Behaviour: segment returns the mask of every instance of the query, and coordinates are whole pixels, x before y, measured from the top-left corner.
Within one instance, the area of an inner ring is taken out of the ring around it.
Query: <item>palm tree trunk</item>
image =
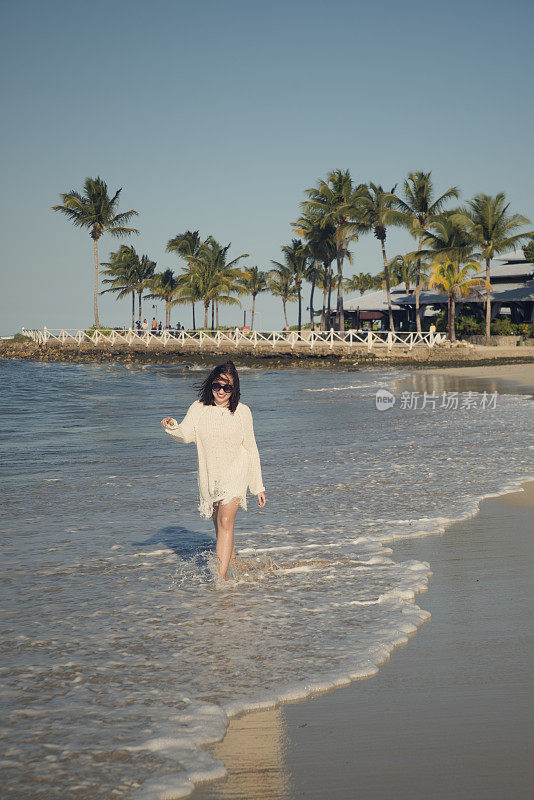
[[[394,332],[393,316],[392,311],[391,303],[390,286],[390,281],[389,268],[386,255],[385,244],[384,240],[380,239],[381,243],[384,266],[384,270],[386,285],[387,300],[388,304],[389,323],[389,327],[390,331]]]
[[[254,329],[254,324],[255,308],[255,304],[256,294],[252,293],[253,301],[252,307],[251,326],[251,331],[255,330]]]
[[[204,306],[205,313],[204,320],[204,329],[207,330],[208,326],[208,317],[209,305],[209,301],[206,303],[205,301]]]
[[[193,330],[196,330],[195,315],[195,303],[196,302],[192,301],[192,318]],[[189,261],[188,264],[189,271],[192,272],[193,266],[193,262]]]
[[[416,277],[416,283],[415,298],[416,302],[415,307],[415,315],[416,329],[417,333],[422,334],[422,329],[420,313],[420,289],[418,288],[420,283],[421,259],[419,257],[417,262]],[[418,249],[421,251],[423,242],[423,236],[420,236]]]
[[[141,324],[142,320],[142,290],[138,290],[138,299],[139,317],[139,321]]]
[[[415,309],[415,315],[416,329],[418,333],[422,334],[422,329],[420,313],[420,298],[421,288],[419,282],[415,289],[415,298],[416,302]]]
[[[301,330],[302,309],[301,286],[300,281],[297,288],[298,294],[298,331],[300,334]]]
[[[328,287],[328,281],[325,276],[325,282],[323,288],[323,297],[321,317],[320,326],[321,331],[326,331],[326,310]],[[325,274],[326,277],[326,271]]]
[[[314,329],[314,310],[313,303],[315,286],[317,271],[317,260],[314,260],[314,268],[312,282],[310,297],[310,327],[313,332]]]
[[[213,332],[214,328],[214,309],[215,303],[214,299],[212,299],[211,304],[211,329]]]
[[[96,329],[100,328],[98,312],[97,298],[98,296],[99,271],[98,254],[98,248],[97,241],[96,237],[93,241],[94,243],[94,253],[95,273],[94,296],[94,324]]]
[[[451,337],[451,341],[456,341],[455,328],[455,300],[453,295],[450,300],[450,304],[451,312],[450,316],[451,320],[450,325]]]
[[[489,291],[487,291],[486,304],[486,340],[485,342],[488,347],[491,343],[491,328],[490,330],[491,322],[491,295]],[[490,267],[491,259],[487,258],[486,261],[486,279],[489,285],[490,281]]]
[[[289,327],[287,318],[286,307],[286,301],[283,297],[282,299],[283,305],[283,310],[286,327],[287,326]]]
[[[448,333],[449,341],[452,341],[451,324],[451,297],[449,294],[448,301],[448,312],[447,316],[448,320]]]
[[[343,270],[343,257],[344,243],[343,241],[341,251],[338,246],[336,258],[338,278],[337,307],[337,327],[340,332],[344,332],[344,318],[343,295],[343,284],[342,280]]]
[[[135,291],[132,291],[132,321],[131,319],[132,330],[136,329],[135,328]]]
[[[219,306],[218,297],[216,300],[216,328],[218,331],[219,327]]]
[[[328,291],[327,314],[327,318],[329,327],[331,327],[331,302],[332,280],[332,262],[330,262],[328,266]]]

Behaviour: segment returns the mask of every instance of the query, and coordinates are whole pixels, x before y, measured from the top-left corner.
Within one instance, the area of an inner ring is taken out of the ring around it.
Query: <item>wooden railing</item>
[[[337,343],[346,346],[365,345],[370,353],[376,347],[384,347],[391,351],[396,345],[411,350],[416,346],[432,347],[447,340],[443,334],[408,332],[379,332],[359,330],[350,330],[342,333],[337,331],[292,331],[244,332],[238,329],[230,332],[216,331],[174,331],[164,330],[160,332],[140,332],[130,329],[100,331],[96,330],[90,333],[82,329],[49,329],[45,327],[41,330],[23,328],[22,333],[41,345],[50,342],[72,342],[80,344],[86,340],[96,345],[102,343],[131,345],[140,343],[148,347],[153,343],[161,346],[176,345],[183,347],[188,343],[196,343],[201,348],[208,343],[219,347],[223,344],[230,344],[236,347],[250,345],[255,349],[259,344],[271,346],[274,351],[277,345],[288,344],[292,350],[299,342],[308,345],[311,350],[323,344],[332,350]]]

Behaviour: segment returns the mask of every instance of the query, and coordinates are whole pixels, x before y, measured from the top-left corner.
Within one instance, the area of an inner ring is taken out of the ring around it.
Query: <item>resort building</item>
[[[534,322],[534,263],[527,260],[521,251],[515,251],[494,259],[490,268],[490,279],[492,287],[491,306],[491,319],[501,314],[509,314],[513,323]],[[387,297],[385,289],[354,295],[344,299],[345,327],[361,328],[368,322],[380,321],[383,327],[388,327],[388,314]],[[399,331],[415,329],[415,297],[413,288],[406,292],[406,285],[400,284],[390,289],[394,326]],[[422,317],[432,317],[448,304],[448,296],[433,290],[422,290],[419,301]],[[484,319],[485,312],[485,289],[479,294],[473,294],[456,302],[456,311],[467,310],[474,315]],[[335,319],[335,309],[331,309],[332,326]],[[480,275],[485,278],[485,267]]]

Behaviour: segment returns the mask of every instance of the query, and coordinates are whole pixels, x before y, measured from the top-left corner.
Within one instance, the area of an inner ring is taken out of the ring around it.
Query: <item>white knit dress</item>
[[[197,399],[191,404],[183,421],[165,429],[172,437],[183,443],[196,442],[198,459],[198,484],[200,499],[198,508],[202,517],[208,519],[212,516],[214,502],[221,500],[223,504],[236,496],[240,499],[239,505],[247,511],[247,487],[256,495],[265,490],[262,479],[259,453],[254,435],[252,413],[246,404],[239,402],[235,412],[213,405],[205,405]]]

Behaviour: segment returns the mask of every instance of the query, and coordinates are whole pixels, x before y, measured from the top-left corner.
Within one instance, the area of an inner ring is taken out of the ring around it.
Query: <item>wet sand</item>
[[[431,392],[468,391],[509,393],[534,395],[534,364],[521,364],[491,365],[483,366],[441,367],[437,369],[431,369],[412,372],[398,382],[395,391],[424,391]]]
[[[534,546],[534,481],[523,485],[526,491],[484,500],[476,517],[449,527],[443,535],[395,543],[394,557],[399,560],[413,558],[430,561],[433,573],[428,594],[419,596],[418,605],[431,611],[432,619],[402,648],[398,648],[376,676],[312,699],[232,719],[225,739],[212,749],[229,770],[226,778],[198,787],[192,797],[198,800],[287,800],[291,798],[384,800],[388,799],[495,800],[531,798],[534,779],[531,666],[533,653],[532,628],[532,561]]]
[[[396,649],[377,675],[315,698],[232,719],[224,740],[212,748],[214,755],[223,760],[229,773],[225,778],[196,787],[193,800],[291,800],[303,797],[312,800],[358,798],[365,800],[451,800],[522,800],[531,797],[534,783],[533,732],[534,693],[531,678],[531,662],[534,654],[532,572],[534,549],[534,481],[529,481],[520,491],[483,500],[476,516],[451,526],[441,535],[394,543],[394,560],[416,559],[429,562],[433,571],[428,593],[415,599],[418,605],[432,612],[432,619],[403,647]],[[481,391],[479,380],[498,382],[499,390],[512,391],[514,379],[529,393],[534,390],[534,369],[529,365],[515,366],[513,376],[509,367],[494,368],[464,385],[466,374],[433,374],[432,380],[444,381],[449,392],[452,381],[462,380],[460,391]]]

